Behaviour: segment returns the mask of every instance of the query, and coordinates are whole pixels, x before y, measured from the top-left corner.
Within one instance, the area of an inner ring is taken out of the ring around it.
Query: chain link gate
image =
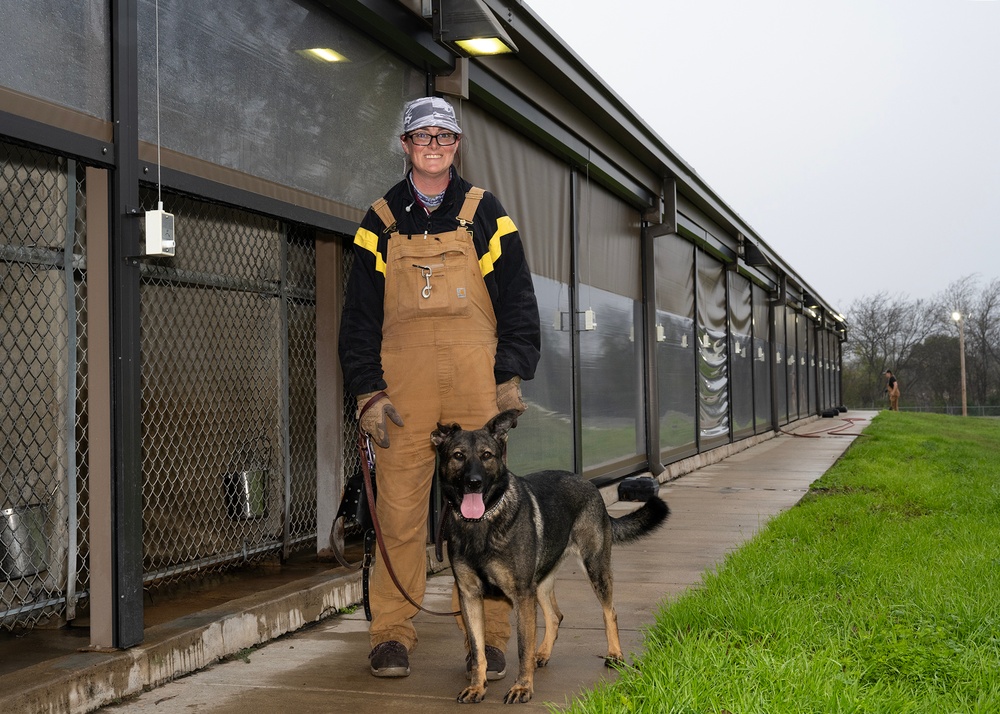
[[[167,196],[167,209],[176,214],[178,253],[173,259],[141,259],[142,446],[144,580],[148,586],[170,582],[184,575],[216,571],[314,546],[316,521],[315,249],[312,230],[182,196]],[[77,608],[89,598],[89,525],[86,201],[85,168],[74,160],[0,141],[0,543],[0,627],[29,627],[49,618],[75,619]],[[155,206],[156,195],[149,189],[143,191],[144,208]]]
[[[176,256],[141,259],[141,306],[143,522],[144,581],[163,585],[188,574],[235,567],[278,554],[286,557],[298,546],[314,546],[316,522],[315,246],[312,231],[256,214],[180,196],[164,195],[164,208],[175,215]],[[157,195],[146,189],[141,198],[144,210],[156,207]]]
[[[52,617],[74,618],[77,606],[87,598],[89,585],[87,395],[86,193],[83,167],[74,161],[10,143],[0,142],[0,393],[0,626],[8,629],[29,626]]]

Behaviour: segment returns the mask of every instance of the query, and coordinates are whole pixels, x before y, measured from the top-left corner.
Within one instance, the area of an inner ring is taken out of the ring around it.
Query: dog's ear
[[[460,425],[456,423],[445,425],[438,423],[436,430],[431,433],[431,441],[434,446],[439,446],[448,438],[453,434],[461,431]]]
[[[485,428],[497,441],[506,442],[509,430],[516,427],[519,411],[511,409],[500,413],[488,422]]]

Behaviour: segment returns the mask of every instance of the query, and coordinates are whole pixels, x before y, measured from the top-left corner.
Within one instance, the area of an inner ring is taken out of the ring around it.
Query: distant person
[[[887,379],[885,392],[888,396],[889,402],[889,410],[898,411],[898,405],[900,393],[899,384],[891,370],[886,370],[884,374]]]

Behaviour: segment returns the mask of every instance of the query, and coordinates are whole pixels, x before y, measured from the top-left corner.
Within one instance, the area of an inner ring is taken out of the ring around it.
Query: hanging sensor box
[[[145,215],[145,256],[175,256],[174,215],[161,209],[147,211]]]

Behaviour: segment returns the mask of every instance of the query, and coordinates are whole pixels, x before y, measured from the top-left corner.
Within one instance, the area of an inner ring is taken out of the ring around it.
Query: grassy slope
[[[573,712],[673,712],[751,714],[868,712],[889,713],[1000,712],[1000,422],[925,414],[883,413],[797,506],[773,520],[752,542],[729,556],[716,574],[706,576],[704,586],[663,607],[646,637],[646,652],[612,684],[580,698],[566,710]]]

